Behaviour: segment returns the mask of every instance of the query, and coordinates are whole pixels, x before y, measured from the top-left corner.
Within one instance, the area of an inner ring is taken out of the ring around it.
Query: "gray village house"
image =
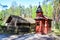
[[[25,18],[13,15],[10,15],[7,20],[6,22],[7,26],[6,24],[7,28],[7,29],[9,32],[16,33],[24,33],[34,31],[35,25],[35,20],[31,18]]]

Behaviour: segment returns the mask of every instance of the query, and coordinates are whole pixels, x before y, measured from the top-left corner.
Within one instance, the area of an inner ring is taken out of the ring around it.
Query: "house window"
[[[51,21],[48,22],[49,27],[51,27]]]
[[[20,23],[15,24],[18,26],[19,26],[22,24]]]
[[[38,21],[36,24],[36,25],[40,25]]]

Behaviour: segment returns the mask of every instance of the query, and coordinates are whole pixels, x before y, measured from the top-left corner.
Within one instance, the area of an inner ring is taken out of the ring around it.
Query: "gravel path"
[[[0,40],[54,40],[54,38],[55,37],[46,35],[34,34],[30,34],[18,35],[10,35],[4,34],[6,35],[3,34],[1,35],[0,36]]]

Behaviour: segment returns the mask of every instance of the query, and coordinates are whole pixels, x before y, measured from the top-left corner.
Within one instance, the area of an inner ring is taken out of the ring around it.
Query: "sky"
[[[19,5],[20,4],[26,7],[28,7],[30,5],[34,6],[35,4],[36,6],[39,5],[39,1],[40,3],[41,4],[43,0],[0,0],[0,4],[2,4],[3,5],[7,5],[8,7],[6,8],[10,8],[10,7],[12,3],[12,2],[16,2],[17,4],[15,5]],[[0,10],[5,9],[0,5],[0,6]]]

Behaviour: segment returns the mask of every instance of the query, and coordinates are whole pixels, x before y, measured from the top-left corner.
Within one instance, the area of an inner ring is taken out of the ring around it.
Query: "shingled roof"
[[[43,12],[41,6],[39,5],[36,12],[37,13]]]

